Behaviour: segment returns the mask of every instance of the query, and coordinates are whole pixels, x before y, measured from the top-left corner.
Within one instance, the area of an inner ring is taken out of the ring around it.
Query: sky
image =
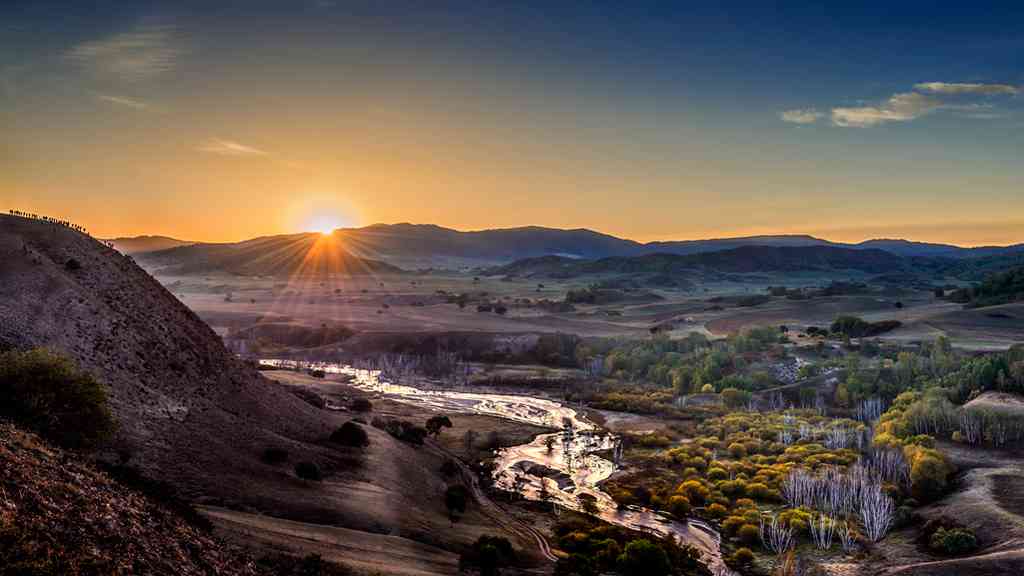
[[[0,5],[0,209],[14,208],[73,219],[102,237],[156,233],[195,241],[232,241],[261,235],[384,222],[418,222],[469,230],[528,225],[591,229],[643,241],[804,232],[844,242],[890,236],[967,245],[1024,243],[1024,3],[828,2],[805,5],[787,2],[425,2],[320,0],[78,3],[10,0]]]

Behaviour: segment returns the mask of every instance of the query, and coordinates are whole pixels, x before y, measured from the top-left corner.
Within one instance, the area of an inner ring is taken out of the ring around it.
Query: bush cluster
[[[44,349],[35,349],[25,352],[12,351],[0,353],[0,418],[8,419],[63,447],[75,449],[90,447],[109,437],[116,427],[107,403],[107,389],[91,375],[81,370],[69,359]]]

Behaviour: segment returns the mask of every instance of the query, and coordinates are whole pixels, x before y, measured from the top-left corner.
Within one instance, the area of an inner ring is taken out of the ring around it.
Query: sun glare
[[[332,215],[317,215],[308,222],[306,226],[307,231],[318,233],[322,235],[330,235],[334,230],[343,226],[340,219]]]

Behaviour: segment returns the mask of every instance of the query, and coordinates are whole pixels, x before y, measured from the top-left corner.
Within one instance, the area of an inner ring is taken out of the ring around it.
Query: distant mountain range
[[[402,223],[393,225],[377,224],[360,228],[339,229],[327,237],[307,233],[257,238],[243,242],[216,244],[186,242],[162,237],[123,238],[115,240],[150,265],[180,273],[198,273],[218,270],[242,274],[272,274],[293,273],[301,266],[314,270],[331,266],[353,272],[361,270],[378,272],[395,271],[390,267],[413,268],[437,267],[441,268],[494,267],[529,258],[555,256],[566,259],[591,260],[660,254],[687,256],[751,247],[792,248],[818,247],[840,249],[840,251],[806,253],[799,257],[784,251],[769,259],[781,264],[806,257],[818,258],[828,254],[832,260],[849,251],[871,252],[862,260],[877,263],[886,255],[949,259],[996,258],[1024,252],[1024,245],[969,248],[897,239],[877,239],[854,244],[834,242],[807,235],[775,235],[683,241],[638,242],[584,229],[567,230],[539,227],[528,227],[474,231],[459,231],[438,226]],[[327,248],[332,253],[333,265],[326,260],[310,262],[306,255],[319,241],[322,255]],[[162,243],[178,243],[153,250],[138,250],[147,245],[158,246]],[[843,257],[851,263],[859,259],[848,255]],[[324,245],[324,237],[336,241]]]
[[[854,249],[829,246],[760,246],[748,245],[719,251],[690,254],[655,253],[638,256],[621,256],[590,260],[584,260],[553,256],[529,258],[485,270],[484,274],[524,277],[572,278],[581,276],[606,274],[635,276],[651,275],[663,278],[712,273],[735,274],[795,272],[808,271],[857,271],[870,274],[881,274],[914,270],[914,259],[875,249]]]
[[[374,273],[397,273],[403,270],[384,262],[353,255],[339,238],[312,233],[263,237],[237,243],[211,244],[193,244],[152,252],[138,253],[133,256],[142,264],[161,274],[176,275],[223,273],[250,276],[315,276],[328,274],[359,275]]]

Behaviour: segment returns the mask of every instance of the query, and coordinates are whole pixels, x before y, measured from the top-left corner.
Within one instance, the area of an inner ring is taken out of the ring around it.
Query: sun
[[[314,232],[323,235],[330,235],[334,230],[343,226],[341,219],[334,215],[320,214],[311,218],[306,224],[305,229],[310,232]]]

